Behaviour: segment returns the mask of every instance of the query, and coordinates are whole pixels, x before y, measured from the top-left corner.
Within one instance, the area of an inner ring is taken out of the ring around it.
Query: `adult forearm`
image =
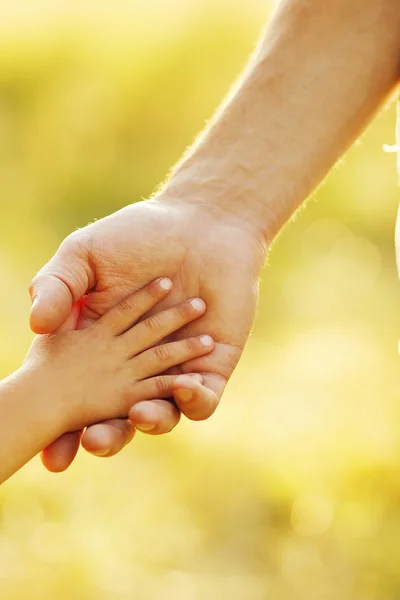
[[[175,170],[165,188],[165,196],[210,203],[210,208],[244,219],[252,226],[259,227],[268,242],[297,207],[309,194],[362,130],[397,83],[400,45],[400,7],[396,0],[333,0],[329,2],[318,0],[284,0],[268,26],[256,52],[244,74],[206,129]]]

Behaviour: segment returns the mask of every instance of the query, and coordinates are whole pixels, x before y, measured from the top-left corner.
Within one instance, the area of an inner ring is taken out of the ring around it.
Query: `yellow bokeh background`
[[[381,113],[372,126],[275,242],[262,275],[260,307],[254,331],[217,414],[206,423],[183,422],[172,434],[157,439],[139,435],[121,455],[106,461],[80,453],[70,471],[58,476],[47,473],[36,458],[0,489],[0,595],[1,599],[148,600],[265,600],[389,600],[400,597],[400,420],[397,340],[400,329],[393,237],[399,195],[394,156],[383,152],[382,145],[394,143],[395,112],[393,105]],[[247,60],[272,5],[262,0],[151,0],[147,2],[91,0],[0,0],[0,178],[2,195],[0,229],[2,376],[19,366],[30,341],[27,284],[68,232],[142,198],[147,197],[207,120]],[[15,431],[16,441],[25,432]]]

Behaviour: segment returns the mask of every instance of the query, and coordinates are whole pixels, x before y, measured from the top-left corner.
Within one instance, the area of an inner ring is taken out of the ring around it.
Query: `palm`
[[[186,405],[184,412],[189,418],[204,419],[211,415],[241,354],[253,321],[258,295],[257,281],[264,254],[258,237],[225,214],[223,219],[197,206],[189,204],[177,204],[160,199],[128,207],[75,233],[64,242],[57,253],[32,282],[33,297],[38,294],[43,300],[33,306],[31,321],[34,331],[41,333],[50,332],[61,326],[60,319],[66,318],[71,308],[71,300],[76,301],[86,293],[77,327],[84,328],[100,317],[125,296],[161,276],[168,276],[173,282],[173,290],[164,302],[164,308],[194,296],[199,296],[206,302],[207,311],[203,317],[180,330],[175,336],[182,338],[203,333],[211,335],[215,341],[215,348],[211,354],[179,366],[183,373],[201,373],[204,385],[195,403]],[[128,424],[121,421],[109,421],[105,431],[95,433],[93,425],[85,434],[86,448],[90,438],[92,451],[111,448],[109,456],[119,450],[132,434]],[[151,422],[158,422],[156,433],[170,431],[180,418],[177,410],[170,402],[154,399],[154,403],[142,402],[132,409],[133,424],[142,424],[144,405],[152,406]],[[51,470],[63,470],[72,462],[79,444],[79,434],[64,435],[45,450],[43,457],[45,465]]]
[[[247,234],[231,225],[224,225],[193,207],[185,211],[153,201],[128,207],[102,221],[97,222],[84,231],[86,236],[90,229],[90,257],[94,269],[95,286],[86,298],[81,315],[79,327],[84,327],[103,314],[123,297],[154,279],[163,275],[171,278],[174,284],[173,291],[164,302],[165,306],[172,305],[193,296],[201,296],[208,306],[207,315],[178,332],[178,338],[206,332],[214,337],[216,346],[212,354],[182,366],[182,372],[194,371],[203,373],[205,384],[213,389],[220,395],[241,354],[253,320],[257,297],[257,278],[262,254]]]

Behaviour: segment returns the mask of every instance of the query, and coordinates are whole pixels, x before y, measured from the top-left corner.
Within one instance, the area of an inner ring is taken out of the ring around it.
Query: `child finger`
[[[214,346],[214,341],[209,335],[201,335],[203,336],[188,338],[188,339],[156,346],[142,353],[130,360],[137,380],[143,379],[157,375],[172,367],[179,365],[192,359],[210,353]]]
[[[115,336],[122,334],[132,327],[137,321],[141,317],[166,296],[172,287],[172,282],[167,278],[163,277],[151,283],[139,291],[128,296],[117,305],[105,314],[99,321],[99,325],[108,329]]]
[[[152,377],[136,382],[132,385],[131,391],[125,393],[127,408],[127,411],[134,405],[142,401],[146,401],[156,399],[163,399],[172,398],[175,388],[176,390],[175,382],[179,375],[161,375]],[[196,373],[191,373],[184,375],[189,379],[202,383],[203,379],[201,375]]]
[[[80,311],[80,304],[76,303],[72,308],[70,313],[66,320],[63,324],[57,331],[57,333],[68,331],[72,331],[75,330],[79,319]]]
[[[185,325],[198,318],[205,312],[205,304],[200,298],[194,298],[193,299],[149,317],[125,333],[122,337],[126,346],[127,351],[130,356],[138,354],[160,342],[169,335],[181,328]]]

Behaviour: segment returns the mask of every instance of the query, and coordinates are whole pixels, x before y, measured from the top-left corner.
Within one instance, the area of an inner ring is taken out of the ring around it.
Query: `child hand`
[[[49,400],[49,411],[53,411],[60,424],[60,433],[76,430],[95,422],[127,416],[129,409],[138,401],[156,398],[166,398],[172,395],[172,388],[177,375],[159,375],[170,368],[211,352],[214,346],[213,338],[206,335],[156,346],[169,335],[204,314],[205,306],[202,300],[196,298],[137,322],[145,314],[167,295],[173,285],[170,280],[163,278],[153,282],[143,289],[125,299],[87,329],[39,336],[35,339],[23,367],[30,371],[32,385],[45,390]]]

